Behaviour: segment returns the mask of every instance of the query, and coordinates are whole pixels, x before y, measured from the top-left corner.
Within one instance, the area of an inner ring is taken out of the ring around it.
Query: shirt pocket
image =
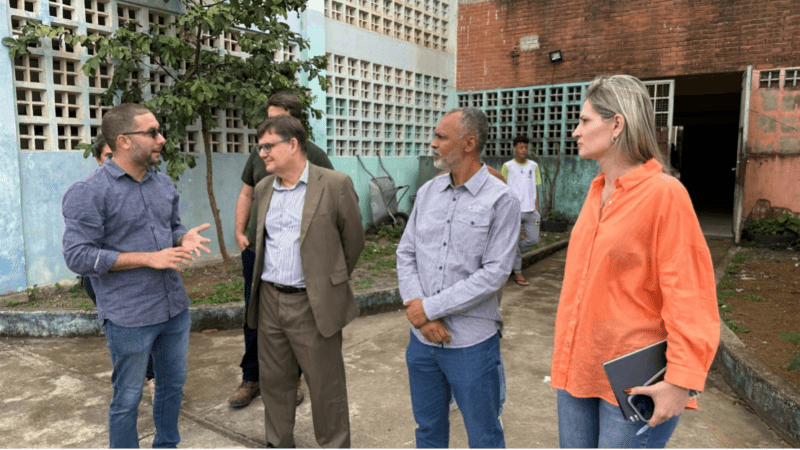
[[[471,216],[458,216],[454,218],[450,241],[453,246],[457,256],[467,258],[472,260],[477,258],[479,261],[483,254],[484,254],[491,222],[491,217],[487,214],[482,214]]]

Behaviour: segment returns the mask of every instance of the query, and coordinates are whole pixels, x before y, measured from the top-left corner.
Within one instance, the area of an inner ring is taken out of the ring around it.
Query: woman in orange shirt
[[[603,171],[593,181],[571,236],[557,316],[550,385],[558,389],[559,434],[561,447],[637,447],[664,448],[674,429],[684,408],[697,408],[689,390],[702,391],[719,339],[719,318],[711,257],[688,194],[679,181],[663,172],[655,133],[654,112],[646,87],[636,78],[625,75],[596,78],[588,87],[579,125],[574,132],[581,158],[597,160]],[[668,340],[666,379],[648,387],[632,387],[630,394],[650,395],[656,405],[647,430],[637,435],[643,422],[628,422],[621,413],[601,364],[664,339]]]

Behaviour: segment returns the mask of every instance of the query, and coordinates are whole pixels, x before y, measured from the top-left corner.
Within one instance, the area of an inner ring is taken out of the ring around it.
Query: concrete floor
[[[733,219],[732,212],[729,213],[716,211],[701,211],[703,210],[697,212],[698,220],[705,236],[716,238],[724,238],[733,239]]]
[[[7,338],[0,341],[0,447],[32,448],[51,447],[108,447],[107,414],[111,391],[111,365],[104,337],[35,339]],[[508,448],[558,447],[555,391],[548,382],[555,316],[566,254],[565,249],[523,270],[532,285],[524,288],[510,282],[503,295],[504,337],[501,342],[507,374],[508,398],[502,417]],[[353,446],[363,448],[408,448],[416,446],[404,353],[410,330],[403,312],[397,311],[359,318],[344,329],[344,354],[347,370]],[[240,382],[238,363],[244,347],[241,330],[191,334],[189,354],[189,366],[180,425],[183,447],[207,448],[264,447],[263,404],[258,397],[247,408],[231,409],[226,400]],[[783,441],[740,401],[718,374],[712,371],[700,400],[700,410],[685,412],[668,447],[684,448],[755,447],[788,447]],[[316,447],[308,399],[298,409],[295,435],[297,447]],[[140,409],[139,431],[143,448],[151,446],[154,432],[149,395],[146,390]],[[459,411],[451,412],[451,447],[467,447],[466,435]]]

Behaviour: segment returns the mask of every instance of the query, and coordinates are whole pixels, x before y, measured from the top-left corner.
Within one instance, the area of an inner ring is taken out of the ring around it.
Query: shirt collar
[[[110,174],[116,179],[118,179],[129,174],[117,165],[112,158],[108,158],[101,167],[106,167]],[[150,177],[153,172],[154,174],[154,169],[152,166],[147,168],[145,173],[140,183],[143,182]],[[133,179],[133,177],[130,178]]]
[[[484,163],[478,171],[463,185],[473,196],[476,195],[487,179],[489,173],[485,163]],[[444,180],[440,188],[440,191],[444,191],[448,188],[453,188],[452,176],[449,172],[446,176],[441,176]]]
[[[651,158],[641,166],[634,170],[618,178],[619,186],[625,189],[630,189],[634,187],[649,178],[662,172],[662,166],[655,158]]]
[[[616,184],[623,189],[630,189],[653,176],[663,172],[663,167],[655,158],[651,158],[641,166],[630,172],[620,177],[616,180]],[[605,179],[605,173],[600,173],[595,179],[592,184],[597,186],[602,187]]]
[[[294,189],[300,185],[300,183],[307,184],[308,177],[308,173],[309,167],[307,159],[305,163],[304,169],[297,183],[293,186],[289,188],[283,187],[280,183],[280,177],[276,176],[274,182],[274,188],[277,190],[290,190]]]

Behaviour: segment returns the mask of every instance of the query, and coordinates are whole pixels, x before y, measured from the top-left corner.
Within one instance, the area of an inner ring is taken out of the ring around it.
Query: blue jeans
[[[109,411],[109,428],[110,448],[139,448],[137,425],[138,408],[142,395],[142,389],[149,356],[152,351],[154,362],[156,390],[153,405],[153,415],[156,432],[153,448],[175,448],[179,442],[178,420],[187,368],[187,359],[190,322],[189,310],[186,310],[163,323],[140,327],[124,327],[116,325],[109,320],[105,320],[105,333],[113,367],[112,379],[113,395]]]
[[[498,416],[502,415],[503,411],[503,406],[505,402],[506,398],[506,381],[505,374],[503,358],[501,353],[498,368],[499,377],[500,385],[500,404]],[[449,404],[455,403],[455,397],[452,393]]]
[[[498,367],[500,360],[499,334],[471,347],[453,349],[423,344],[412,333],[406,354],[413,411],[418,426],[415,432],[417,448],[447,448],[449,444],[449,402],[452,392],[455,396],[464,421],[470,448],[505,448],[503,431],[498,418],[500,406],[500,383]]]
[[[635,433],[646,424],[641,421],[631,422],[625,419],[620,411],[619,407],[599,398],[576,398],[564,390],[558,390],[557,396],[559,429],[559,440],[561,448],[664,448],[676,427],[680,416],[676,416],[656,427],[649,429],[639,436]]]

